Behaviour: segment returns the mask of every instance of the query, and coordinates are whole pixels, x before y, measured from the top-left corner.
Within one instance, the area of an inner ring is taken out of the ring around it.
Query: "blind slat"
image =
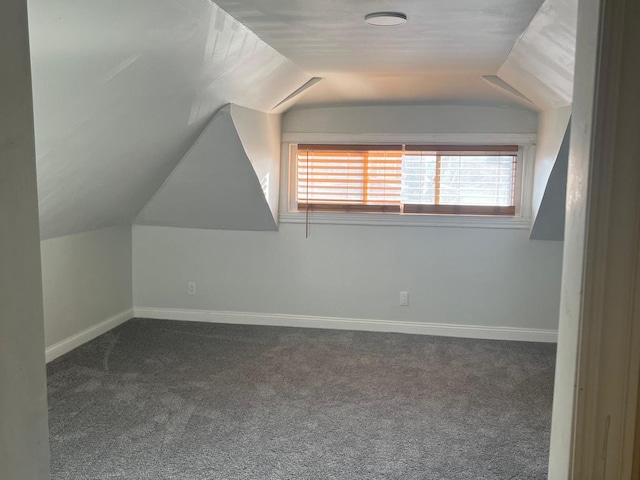
[[[351,204],[354,200],[362,205],[381,205],[385,204],[400,205],[402,170],[402,157],[401,146],[389,146],[351,145],[347,148],[333,145],[298,145],[298,201],[316,205],[335,205],[341,202]]]

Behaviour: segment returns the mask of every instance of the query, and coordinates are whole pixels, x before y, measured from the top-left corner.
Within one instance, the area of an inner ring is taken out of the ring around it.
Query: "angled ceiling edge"
[[[231,115],[231,105],[226,105],[217,112],[200,136],[137,217],[135,223],[140,224],[170,226],[190,228],[244,230],[277,230],[277,224],[263,192],[256,170],[247,155]]]
[[[566,106],[572,104],[573,90],[577,20],[577,0],[546,0],[532,20],[528,27],[515,44],[496,76],[529,100],[541,111]]]
[[[41,234],[46,239],[132,222],[167,178],[218,109],[231,101],[259,111],[267,111],[308,81],[311,76],[214,3],[206,1],[142,0],[134,2],[89,2],[32,0],[28,5]]]

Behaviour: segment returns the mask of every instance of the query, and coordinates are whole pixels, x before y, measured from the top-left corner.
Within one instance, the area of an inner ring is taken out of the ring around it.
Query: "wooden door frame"
[[[636,0],[579,0],[576,72],[567,204],[567,219],[557,369],[549,479],[602,479],[623,480],[632,479],[640,371],[640,154],[640,58],[636,45],[640,44],[640,2]],[[572,371],[573,385],[567,385]]]

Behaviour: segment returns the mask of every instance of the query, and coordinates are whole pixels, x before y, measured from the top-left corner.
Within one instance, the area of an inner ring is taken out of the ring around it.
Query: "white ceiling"
[[[504,63],[498,72],[500,78],[516,88],[542,110],[557,108],[572,105],[573,91],[577,21],[578,0],[546,0],[523,35],[517,42]]]
[[[543,0],[376,0],[362,1],[310,0],[216,0],[219,5],[273,47],[312,75],[327,78],[299,100],[298,105],[356,103],[437,102],[478,103],[512,103],[480,79],[483,74],[495,74],[541,5]],[[364,15],[375,11],[400,11],[408,15],[408,23],[398,27],[373,27],[364,23]]]
[[[419,103],[435,104],[496,105],[512,106],[518,103],[488,85],[482,78],[488,70],[473,70],[456,72],[438,72],[411,74],[365,74],[361,73],[341,74],[327,74],[325,79],[300,97],[295,105],[299,107],[342,105],[414,104]]]
[[[230,102],[262,111],[269,110],[310,78],[306,73],[208,0],[145,0],[123,1],[81,0],[28,0],[29,13],[39,194],[42,237],[48,238],[132,221],[167,177],[198,136],[215,111]]]
[[[516,102],[483,82],[481,75],[495,75],[540,6],[543,0],[218,0],[223,9],[208,0],[28,0],[38,176],[42,237],[49,238],[124,223],[131,223],[164,182],[220,107],[229,103],[265,112],[280,112],[294,105],[411,104],[419,103],[512,105]],[[379,10],[405,11],[410,20],[403,27],[377,28],[364,24],[364,14]],[[314,76],[326,79],[274,111],[273,107]],[[561,33],[553,38],[563,45],[572,39]],[[575,0],[545,0],[549,2],[571,2]]]

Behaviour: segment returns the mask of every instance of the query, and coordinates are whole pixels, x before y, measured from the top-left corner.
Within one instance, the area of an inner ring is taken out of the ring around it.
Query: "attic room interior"
[[[632,0],[311,0],[137,0],[133,2],[6,0],[0,7],[0,480],[83,479],[640,479],[638,392],[640,373],[640,315],[636,309],[640,215],[640,58],[640,7]]]

